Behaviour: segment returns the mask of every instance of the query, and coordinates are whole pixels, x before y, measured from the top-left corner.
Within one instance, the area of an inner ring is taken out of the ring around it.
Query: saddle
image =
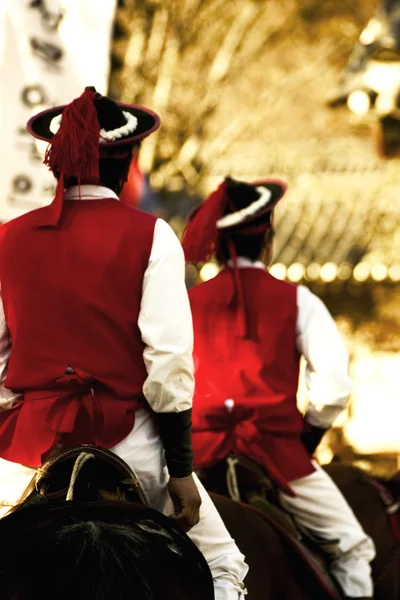
[[[226,476],[227,491],[231,499],[249,504],[262,512],[267,514],[277,521],[288,533],[296,539],[301,540],[302,536],[290,514],[280,506],[277,488],[264,470],[256,463],[242,456],[232,455],[226,458],[227,465]]]
[[[139,483],[138,479],[132,470],[123,460],[113,453],[100,447],[92,445],[82,445],[59,451],[48,458],[38,470],[19,500],[18,504],[10,510],[8,514],[34,504],[57,501],[68,501],[72,500],[89,501],[114,501],[134,503],[139,503],[147,506],[147,502]]]
[[[329,571],[328,560],[329,554],[332,554],[338,543],[335,539],[331,541],[312,539],[300,531],[291,515],[280,505],[278,492],[277,488],[268,475],[259,465],[243,456],[235,455],[230,455],[225,460],[206,470],[200,471],[198,475],[208,491],[212,491],[229,497],[233,500],[247,504],[264,520],[268,522],[284,540],[290,550],[300,558],[317,579],[325,592],[333,600],[338,600],[343,597],[336,583],[332,578]]]

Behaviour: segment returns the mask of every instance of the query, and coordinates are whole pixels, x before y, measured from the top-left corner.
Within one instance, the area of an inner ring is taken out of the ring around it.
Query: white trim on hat
[[[136,130],[138,124],[138,120],[133,114],[129,112],[123,111],[123,114],[127,120],[126,124],[120,127],[113,130],[107,131],[103,129],[100,130],[100,143],[111,142],[126,136],[132,133]]]
[[[255,201],[248,206],[236,212],[226,215],[217,221],[216,225],[219,230],[239,224],[245,220],[245,219],[254,215],[260,210],[267,207],[271,200],[272,192],[267,188],[263,186],[259,186],[254,189],[260,194],[259,199]]]
[[[114,141],[123,137],[127,136],[135,131],[137,127],[138,123],[138,119],[131,113],[123,110],[123,114],[127,121],[124,125],[120,127],[113,130],[106,131],[105,129],[101,129],[100,132],[99,143],[105,143]],[[59,114],[50,121],[49,130],[55,135],[59,129],[61,125],[62,119],[62,114]]]

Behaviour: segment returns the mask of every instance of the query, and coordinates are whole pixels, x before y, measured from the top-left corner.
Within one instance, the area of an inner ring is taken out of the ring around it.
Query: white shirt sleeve
[[[2,299],[0,294],[0,411],[8,410],[12,408],[16,401],[20,398],[20,394],[16,394],[10,390],[4,387],[4,383],[7,373],[8,365],[11,352],[11,341],[5,317]]]
[[[348,354],[335,322],[322,301],[307,288],[303,286],[297,286],[297,305],[298,309],[297,324],[297,349],[304,357],[307,363],[305,377],[309,395],[309,406],[306,412],[305,418],[311,425],[323,428],[329,428],[347,405],[352,386],[348,373],[349,361]]]
[[[149,263],[144,276],[141,305],[138,322],[145,348],[143,356],[148,375],[143,387],[144,396],[155,412],[180,412],[191,408],[194,389],[193,348],[193,325],[189,301],[185,283],[185,262],[182,247],[174,232],[165,221],[158,219],[155,226],[153,242]]]

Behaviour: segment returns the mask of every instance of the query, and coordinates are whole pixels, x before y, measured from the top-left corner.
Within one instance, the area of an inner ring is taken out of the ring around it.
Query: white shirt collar
[[[80,199],[85,200],[89,200],[103,198],[108,198],[119,199],[115,192],[108,188],[103,186],[95,185],[82,185],[80,186],[74,186],[67,188],[64,192],[64,199],[69,200],[76,200]]]
[[[256,268],[264,270],[267,270],[267,268],[263,262],[259,261],[251,261],[249,258],[245,257],[238,256],[237,259],[237,266],[240,268]],[[227,263],[229,267],[233,268],[233,261],[231,260],[230,259]]]

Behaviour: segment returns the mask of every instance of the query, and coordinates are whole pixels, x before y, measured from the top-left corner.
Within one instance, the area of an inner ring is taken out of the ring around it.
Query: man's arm
[[[167,465],[171,478],[169,489],[175,508],[176,515],[186,530],[198,522],[198,511],[201,501],[191,475],[193,470],[193,456],[191,440],[191,412],[194,387],[193,358],[193,326],[188,296],[185,284],[185,262],[182,248],[175,234],[166,222],[158,219],[156,223],[149,264],[144,276],[140,314],[138,322],[145,348],[143,356],[148,375],[143,388],[144,396],[155,413],[160,429],[160,436],[164,446]]]
[[[297,300],[298,307],[297,330],[297,349],[304,357],[307,363],[305,373],[310,403],[305,415],[306,428],[303,440],[310,453],[314,451],[326,430],[330,428],[337,417],[346,407],[351,389],[351,382],[348,372],[348,354],[336,325],[333,319],[322,301],[304,286],[299,286]]]

